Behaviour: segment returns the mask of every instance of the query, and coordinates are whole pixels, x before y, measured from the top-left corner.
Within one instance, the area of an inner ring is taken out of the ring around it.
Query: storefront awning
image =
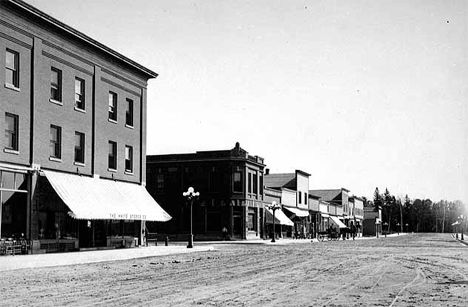
[[[144,186],[136,184],[122,182],[49,171],[43,171],[47,178],[58,195],[69,208],[71,210],[70,214],[73,218],[94,220],[98,219],[103,220],[141,220],[165,222],[171,219],[171,216],[161,208],[159,204],[149,195]]]
[[[297,216],[298,217],[305,217],[309,216],[309,212],[307,211],[296,208],[289,207],[283,206],[284,209],[286,209]]]
[[[338,218],[334,216],[330,216],[330,219],[340,228],[347,228],[347,226],[341,222]]]
[[[330,217],[329,214],[323,213],[321,213],[322,218],[326,218]]]
[[[275,223],[277,223],[281,225],[292,226],[294,226],[294,223],[286,216],[282,210],[276,210],[275,213]],[[266,209],[266,211],[270,214],[266,214],[266,221],[268,224],[272,224],[273,222],[273,211],[270,209]]]

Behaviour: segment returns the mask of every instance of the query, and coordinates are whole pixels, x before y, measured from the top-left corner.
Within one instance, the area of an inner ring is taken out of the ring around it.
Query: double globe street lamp
[[[193,217],[192,213],[193,201],[198,198],[200,194],[199,192],[195,192],[193,187],[189,187],[187,191],[188,192],[183,192],[183,196],[186,197],[187,200],[190,204],[190,234],[189,241],[187,247],[188,248],[193,248],[193,238],[192,223]]]
[[[280,205],[275,201],[274,201],[269,205],[267,205],[267,208],[273,211],[273,237],[271,241],[272,243],[276,242],[275,239],[276,235],[275,234],[275,211],[279,209],[281,209],[281,205]]]

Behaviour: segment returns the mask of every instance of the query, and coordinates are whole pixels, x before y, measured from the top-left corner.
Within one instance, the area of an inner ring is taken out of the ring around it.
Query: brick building
[[[152,225],[148,226],[150,231],[168,235],[173,239],[185,239],[189,233],[190,221],[190,209],[182,193],[192,186],[196,192],[200,192],[199,200],[193,204],[193,232],[196,240],[205,239],[221,239],[221,229],[226,226],[230,239],[247,239],[262,238],[264,234],[264,221],[265,217],[264,202],[263,180],[265,167],[263,157],[249,155],[237,142],[232,150],[206,151],[199,151],[195,153],[159,155],[147,155],[147,189],[157,202],[174,218],[167,223],[156,226]]]
[[[33,241],[34,249],[52,251],[81,247],[110,245],[114,236],[141,237],[141,228],[145,220],[166,221],[170,218],[147,193],[144,187],[146,179],[146,95],[148,79],[155,78],[157,74],[20,0],[0,1],[0,66],[4,71],[0,76],[0,127],[5,133],[0,142],[0,201],[1,208],[0,237],[24,236]]]

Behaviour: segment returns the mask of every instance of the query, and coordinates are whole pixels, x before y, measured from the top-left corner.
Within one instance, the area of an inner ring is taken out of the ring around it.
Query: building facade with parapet
[[[351,218],[349,208],[349,195],[348,197],[349,190],[343,188],[338,189],[319,189],[309,190],[309,194],[313,195],[320,198],[319,200],[322,202],[321,208],[321,225],[322,231],[327,230],[323,228],[327,228],[333,224],[337,229],[343,229],[348,227]],[[327,209],[325,212],[325,207]]]
[[[193,232],[195,240],[202,240],[221,239],[221,230],[225,227],[228,231],[228,237],[233,240],[256,239],[265,237],[265,222],[266,218],[264,196],[264,159],[258,156],[251,155],[237,143],[234,148],[227,150],[199,151],[192,153],[156,155],[147,155],[147,188],[149,192],[157,201],[173,218],[170,222],[162,225],[151,225],[150,231],[166,235],[173,239],[182,239],[187,237],[190,231],[190,209],[182,193],[192,186],[200,194],[199,199],[193,203]]]
[[[309,199],[309,180],[310,174],[300,170],[295,170],[295,173],[270,173],[267,171],[265,175],[265,186],[282,192],[282,206],[289,219],[291,219],[294,223],[293,235],[296,237],[306,237],[310,232],[310,222],[309,207],[308,203]]]

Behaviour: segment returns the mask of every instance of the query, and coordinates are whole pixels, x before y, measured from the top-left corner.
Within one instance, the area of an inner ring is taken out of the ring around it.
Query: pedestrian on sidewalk
[[[352,239],[355,240],[356,232],[356,227],[352,221],[351,223],[350,229],[351,233]]]
[[[227,238],[228,231],[226,227],[223,227],[222,230],[222,236],[224,242]]]

